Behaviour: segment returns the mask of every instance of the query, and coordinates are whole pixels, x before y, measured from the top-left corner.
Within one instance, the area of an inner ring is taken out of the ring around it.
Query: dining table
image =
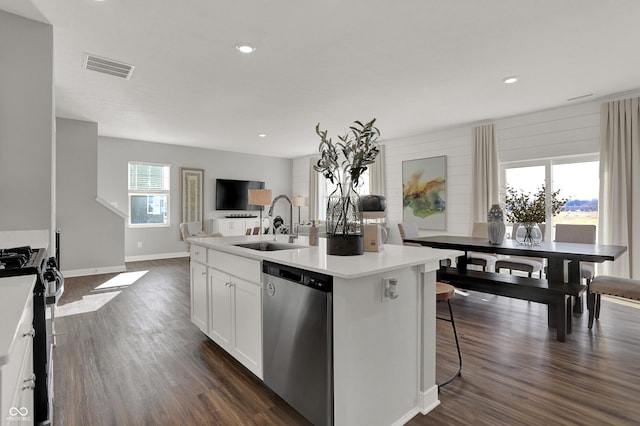
[[[506,239],[500,244],[492,244],[485,238],[445,235],[408,238],[402,241],[439,249],[455,250],[464,253],[456,258],[455,268],[443,263],[437,273],[437,280],[450,283],[461,288],[548,304],[548,326],[556,329],[557,340],[565,341],[566,335],[571,333],[571,297],[579,298],[588,287],[581,282],[580,262],[591,262],[600,263],[617,259],[627,250],[626,246],[544,241],[535,245],[523,245],[512,239]],[[471,252],[491,253],[496,255],[546,258],[546,278],[536,278],[496,272],[485,272],[468,268],[468,259]]]

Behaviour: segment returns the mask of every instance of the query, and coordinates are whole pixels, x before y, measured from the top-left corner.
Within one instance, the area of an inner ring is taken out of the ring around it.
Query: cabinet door
[[[232,355],[237,359],[251,371],[262,379],[262,317],[261,286],[232,276],[234,292],[234,312],[235,336]]]
[[[208,329],[208,309],[207,286],[207,269],[205,265],[192,261],[190,266],[191,276],[191,321],[204,332],[207,333]]]
[[[232,286],[230,276],[227,274],[211,268],[209,268],[209,302],[210,310],[209,337],[229,353],[232,349]]]
[[[33,424],[32,422],[35,417],[34,412],[34,397],[35,377],[33,374],[33,348],[32,346],[33,340],[29,339],[27,351],[25,352],[19,376],[19,380],[10,405],[7,409],[13,407],[18,409],[9,413],[8,424]],[[5,411],[2,412],[6,415]]]

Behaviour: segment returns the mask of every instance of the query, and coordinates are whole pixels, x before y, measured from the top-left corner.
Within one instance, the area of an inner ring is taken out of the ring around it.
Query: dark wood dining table
[[[498,245],[489,243],[488,239],[458,236],[441,235],[437,236],[410,238],[403,241],[434,248],[460,251],[465,253],[457,258],[456,267],[442,266],[437,275],[439,281],[449,282],[462,288],[542,303],[548,304],[548,326],[556,328],[557,341],[565,341],[565,335],[571,333],[571,297],[580,297],[587,287],[581,283],[580,262],[594,262],[598,263],[615,260],[628,249],[624,246],[559,242],[543,242],[537,245],[529,246],[520,244],[514,240],[509,239]],[[503,255],[547,258],[547,269],[546,278],[531,278],[495,272],[485,272],[467,269],[469,252],[493,253]],[[567,272],[565,280],[565,265]]]

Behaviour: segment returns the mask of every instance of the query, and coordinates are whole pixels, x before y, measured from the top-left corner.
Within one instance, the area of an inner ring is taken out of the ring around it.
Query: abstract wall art
[[[403,199],[403,222],[416,222],[419,229],[446,230],[446,175],[447,169],[446,156],[404,161],[402,165]]]

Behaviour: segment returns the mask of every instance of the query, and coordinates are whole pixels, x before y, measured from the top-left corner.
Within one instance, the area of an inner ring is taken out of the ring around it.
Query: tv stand
[[[245,235],[249,228],[253,234],[253,228],[260,227],[260,220],[254,216],[245,216],[241,217],[237,216],[232,217],[218,218],[213,219],[213,232],[219,232],[223,234],[223,236],[240,236]]]
[[[223,216],[226,218],[255,218],[258,216],[253,214],[247,213],[237,213],[239,214],[233,214]]]

